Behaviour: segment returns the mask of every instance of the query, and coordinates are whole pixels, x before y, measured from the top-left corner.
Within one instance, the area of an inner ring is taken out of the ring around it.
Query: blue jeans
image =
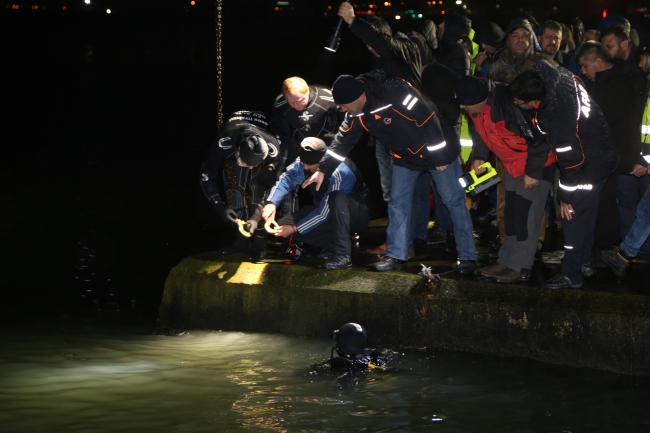
[[[388,151],[380,141],[376,140],[375,143],[375,148],[376,158],[378,163],[380,176],[380,183],[381,185],[383,198],[385,202],[389,202],[391,195],[391,183],[392,175],[393,159]]]
[[[618,202],[618,209],[620,217],[620,239],[625,239],[636,219],[638,205],[647,192],[650,181],[650,178],[646,175],[639,178],[629,175],[617,175],[617,186],[616,195]],[[638,252],[638,258],[646,260],[650,258],[650,241],[646,241],[640,248]]]
[[[397,165],[393,165],[391,198],[388,209],[389,217],[389,224],[387,232],[387,256],[406,261],[408,257],[409,231],[412,211],[412,201],[416,183],[422,171],[405,168]],[[448,209],[451,217],[460,260],[476,260],[476,251],[474,243],[472,222],[466,204],[465,193],[458,180],[462,175],[462,170],[459,162],[456,158],[444,171],[428,170],[439,194],[438,198]]]
[[[427,240],[427,232],[430,215],[430,204],[429,195],[431,182],[431,178],[428,172],[422,172],[416,182],[413,200],[413,211],[411,215],[409,238],[409,250],[414,252],[414,239],[417,238],[423,240]]]
[[[621,244],[620,247],[628,256],[635,257],[650,235],[650,188],[648,188],[638,204],[636,211],[636,218],[627,235]]]

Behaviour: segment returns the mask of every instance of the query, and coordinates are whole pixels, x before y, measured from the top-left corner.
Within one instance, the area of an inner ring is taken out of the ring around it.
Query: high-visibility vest
[[[473,145],[472,138],[469,128],[469,119],[467,114],[463,112],[462,117],[460,133],[460,144],[461,146],[460,151],[460,155],[463,161],[463,163],[467,163],[471,154]]]
[[[643,144],[642,154],[647,163],[650,164],[650,93],[646,102],[646,103],[642,119],[641,130],[641,140]],[[650,84],[650,75],[648,78]]]

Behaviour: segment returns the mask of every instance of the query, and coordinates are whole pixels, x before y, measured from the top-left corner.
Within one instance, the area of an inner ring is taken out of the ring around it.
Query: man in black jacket
[[[471,20],[465,16],[453,14],[446,16],[444,23],[440,26],[443,30],[442,35],[439,35],[440,42],[438,51],[434,54],[439,62],[443,65],[453,70],[458,78],[471,74],[471,55],[462,42],[469,42],[469,34],[471,30]]]
[[[216,140],[204,155],[200,173],[200,184],[206,197],[224,221],[236,228],[240,225],[237,220],[246,221],[240,232],[251,234],[245,237],[254,235],[253,244],[261,259],[265,256],[267,235],[263,226],[259,225],[265,192],[271,189],[275,181],[280,160],[279,147],[276,137],[271,133],[271,118],[266,113],[247,111],[239,111],[232,114],[228,120],[222,127]]]
[[[648,187],[650,180],[646,175],[647,169],[646,163],[642,156],[642,147],[639,126],[640,114],[634,105],[635,91],[630,74],[624,70],[620,61],[615,62],[606,48],[598,42],[592,41],[585,43],[578,48],[576,55],[583,72],[592,83],[587,90],[601,109],[610,128],[612,141],[616,147],[620,161],[616,172],[611,176],[600,197],[600,205],[596,233],[601,247],[607,248],[618,244],[620,239],[624,239],[634,222],[638,204]],[[650,243],[641,249],[640,259],[650,258]],[[617,206],[620,220],[612,216]]]
[[[321,183],[345,157],[356,144],[363,133],[367,132],[383,143],[390,152],[394,162],[393,170],[386,257],[373,267],[379,271],[405,268],[408,255],[409,232],[414,186],[417,179],[424,171],[429,172],[438,189],[440,202],[448,208],[453,221],[460,262],[457,269],[459,274],[472,274],[476,269],[476,253],[472,231],[472,224],[466,204],[464,191],[457,179],[463,174],[458,159],[460,143],[449,125],[439,121],[434,108],[410,83],[396,79],[387,79],[384,71],[377,70],[357,78],[347,75],[339,76],[332,88],[335,101],[347,115],[320,165],[320,172],[311,177],[310,182]]]
[[[602,112],[576,77],[564,68],[556,68],[545,62],[539,62],[531,71],[520,74],[509,86],[508,94],[540,133],[544,134],[557,157],[560,175],[558,194],[565,244],[561,271],[544,283],[545,288],[554,289],[567,287],[580,288],[584,282],[582,266],[591,264],[594,231],[599,195],[609,175],[615,170],[618,160],[615,147],[611,141],[609,129]]]
[[[282,92],[275,100],[273,114],[275,131],[279,137],[282,157],[285,165],[291,164],[297,158],[302,140],[307,137],[316,137],[320,138],[329,133],[335,133],[340,122],[338,116],[340,112],[338,105],[334,103],[330,88],[318,85],[308,85],[305,80],[299,77],[289,77],[282,83]]]

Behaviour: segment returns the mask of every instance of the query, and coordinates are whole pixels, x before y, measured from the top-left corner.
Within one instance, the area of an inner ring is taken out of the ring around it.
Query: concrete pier
[[[216,253],[206,253],[186,258],[172,270],[167,279],[160,308],[158,333],[170,333],[196,328],[234,331],[275,332],[324,337],[345,322],[362,323],[368,331],[369,345],[405,349],[442,348],[476,353],[529,358],[545,362],[591,368],[626,374],[650,376],[650,296],[623,291],[584,289],[544,290],[535,282],[507,285],[500,285],[479,277],[457,278],[451,273],[443,274],[442,285],[435,291],[426,288],[424,277],[418,276],[419,262],[411,263],[407,272],[377,273],[362,265],[340,271],[328,271],[318,267],[318,262],[287,266],[280,260],[257,263],[246,262],[235,256]],[[449,263],[426,262],[442,270],[450,270]]]

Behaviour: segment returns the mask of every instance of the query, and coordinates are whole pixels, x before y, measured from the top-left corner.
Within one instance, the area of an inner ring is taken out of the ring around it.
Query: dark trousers
[[[573,196],[572,205],[574,212],[571,220],[562,219],[562,224],[564,235],[564,243],[565,253],[562,262],[562,274],[574,279],[582,279],[581,266],[590,262],[592,258],[592,249],[594,241],[594,232],[598,208],[600,194],[608,179],[603,179],[593,184],[593,189],[589,190],[576,190]]]
[[[616,194],[617,184],[617,175],[613,174],[607,180],[599,196],[599,205],[597,213],[594,244],[599,249],[607,249],[620,244],[619,229],[620,225],[619,214],[615,209],[617,208]]]
[[[506,196],[505,203],[504,222],[506,233],[506,239],[499,250],[498,263],[508,267],[519,273],[528,275],[532,274],[532,268],[537,247],[542,218],[551,187],[550,181],[540,180],[539,185],[534,188],[524,189],[524,174],[517,178],[512,177],[509,173],[504,171],[505,177],[503,182]]]
[[[350,234],[364,230],[370,221],[372,213],[368,204],[357,200],[341,191],[334,191],[328,197],[328,203],[330,210],[329,219],[307,233],[297,233],[293,235],[293,240],[307,243],[338,254],[351,254],[351,243]],[[294,225],[305,217],[317,207],[314,205],[308,205],[291,214],[281,218],[276,222],[281,225]]]

